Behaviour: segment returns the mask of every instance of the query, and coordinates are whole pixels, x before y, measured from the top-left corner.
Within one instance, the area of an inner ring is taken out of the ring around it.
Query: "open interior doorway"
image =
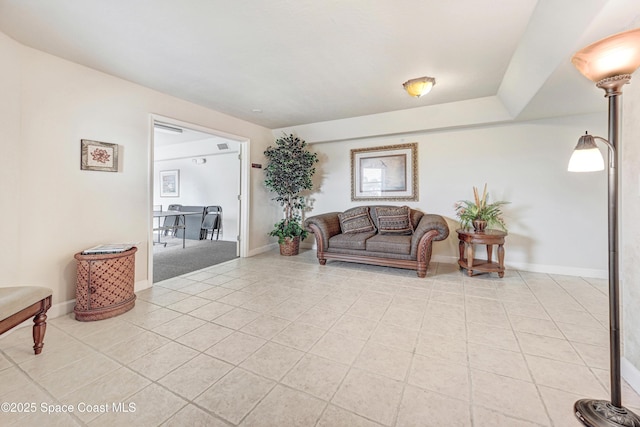
[[[150,196],[153,214],[149,250],[149,274],[154,283],[202,269],[247,254],[241,244],[246,221],[246,207],[243,203],[243,173],[247,168],[243,167],[242,160],[248,141],[213,130],[182,123],[169,119],[154,117],[152,121],[153,128],[151,146],[151,187]]]

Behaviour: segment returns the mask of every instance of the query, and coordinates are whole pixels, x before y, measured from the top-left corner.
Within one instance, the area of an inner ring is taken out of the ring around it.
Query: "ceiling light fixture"
[[[404,88],[410,96],[416,97],[418,98],[429,93],[436,82],[435,78],[431,77],[421,77],[406,81],[403,85]]]
[[[158,123],[154,123],[154,128],[160,132],[176,134],[179,134],[183,132],[183,129],[176,127],[171,126],[164,124]]]
[[[609,105],[608,141],[602,138],[589,135],[582,136],[570,161],[569,171],[603,170],[605,164],[601,158],[587,166],[584,161],[602,156],[594,143],[596,139],[603,141],[608,147],[608,190],[609,314],[610,386],[611,400],[581,399],[574,403],[574,415],[586,426],[593,427],[640,426],[640,417],[622,405],[620,335],[618,237],[618,185],[620,170],[618,166],[620,155],[620,120],[622,88],[631,79],[631,75],[640,65],[640,28],[605,38],[578,51],[571,60],[578,70],[586,77],[595,82],[597,87],[604,90]]]

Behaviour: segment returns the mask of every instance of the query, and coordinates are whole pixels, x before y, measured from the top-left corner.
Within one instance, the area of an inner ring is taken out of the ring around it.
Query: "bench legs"
[[[44,338],[46,330],[46,322],[47,316],[46,314],[49,308],[51,308],[52,302],[52,296],[50,295],[37,303],[39,306],[39,310],[35,314],[33,319],[34,325],[33,327],[34,351],[36,355],[40,354],[42,350],[44,343]]]
[[[46,321],[47,317],[44,312],[36,315],[33,320],[34,321],[33,332],[34,346],[33,346],[35,354],[37,355],[41,353],[44,343],[44,338],[46,330]]]
[[[33,348],[36,355],[40,354],[43,348],[46,329],[46,321],[47,317],[46,312],[51,306],[52,297],[50,295],[43,299],[0,321],[0,334],[1,334],[13,328],[23,322],[27,320],[33,316],[33,320],[34,324],[33,329],[33,336],[34,344]]]

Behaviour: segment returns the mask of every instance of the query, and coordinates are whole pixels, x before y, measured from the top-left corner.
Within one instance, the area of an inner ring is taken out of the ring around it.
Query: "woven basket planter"
[[[299,252],[300,238],[301,237],[297,236],[292,239],[290,238],[285,238],[285,242],[279,245],[280,247],[280,254],[284,256],[289,256],[298,255]]]

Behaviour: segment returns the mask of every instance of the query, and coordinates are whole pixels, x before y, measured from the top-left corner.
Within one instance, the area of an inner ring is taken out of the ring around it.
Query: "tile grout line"
[[[547,418],[548,423],[549,427],[554,425],[553,419],[550,414],[546,403],[543,397],[538,383],[535,378],[532,372],[528,360],[527,362],[526,354],[523,349],[520,340],[512,322],[512,320],[505,308],[505,313],[506,315],[517,343],[520,350],[520,354],[524,361],[527,368],[528,373],[533,382],[539,399],[545,410],[545,414]],[[518,273],[527,287],[531,291],[531,290],[525,278]],[[544,310],[544,306],[542,303],[541,305]],[[535,295],[535,293],[531,292]]]

